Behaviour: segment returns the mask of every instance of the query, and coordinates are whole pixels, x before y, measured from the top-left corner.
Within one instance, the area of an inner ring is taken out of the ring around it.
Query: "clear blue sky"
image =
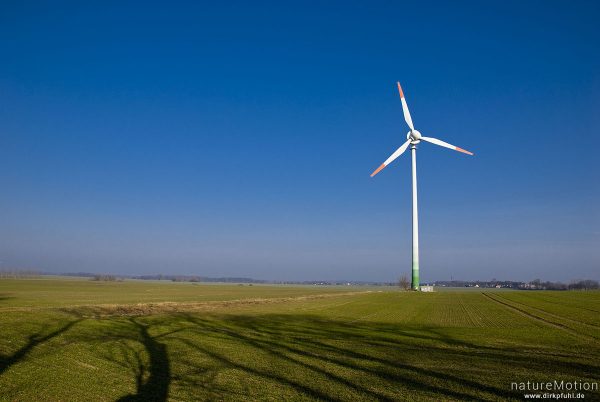
[[[215,6],[215,2],[2,2],[0,15],[0,269],[17,267],[59,272],[82,271],[137,274],[168,273],[249,277],[282,280],[335,279],[392,281],[411,270],[410,159],[405,154],[372,180],[368,175],[404,141],[407,132],[395,84],[400,79],[416,126],[421,132],[476,152],[473,157],[423,143],[418,152],[422,279],[534,279],[567,280],[600,277],[600,3],[596,1],[400,2],[326,3],[244,2]]]

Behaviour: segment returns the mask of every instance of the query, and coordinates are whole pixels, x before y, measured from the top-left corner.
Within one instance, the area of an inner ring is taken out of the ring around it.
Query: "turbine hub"
[[[420,132],[416,130],[412,130],[407,133],[407,140],[410,140],[412,144],[417,144],[421,141],[420,140],[422,137]]]

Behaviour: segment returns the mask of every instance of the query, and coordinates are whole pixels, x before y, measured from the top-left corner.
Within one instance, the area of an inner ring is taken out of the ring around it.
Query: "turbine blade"
[[[422,136],[421,139],[427,142],[444,147],[458,151],[469,155],[473,155],[473,153],[469,151],[463,149],[440,140],[435,138]]]
[[[410,140],[408,140],[395,151],[390,157],[371,174],[371,177],[373,177],[382,170],[393,161],[403,153],[405,152],[409,144],[410,144]]]
[[[397,82],[397,84],[401,100],[403,111],[404,117],[407,124],[410,128],[412,130],[414,130],[414,128],[411,116],[405,99],[404,96],[401,86],[399,82]]]

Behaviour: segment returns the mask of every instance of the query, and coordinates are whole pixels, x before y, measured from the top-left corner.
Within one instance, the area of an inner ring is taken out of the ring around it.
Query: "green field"
[[[392,288],[219,285],[134,281],[104,282],[64,278],[0,280],[0,399],[12,401],[48,400],[52,401],[247,400],[521,400],[524,392],[511,391],[511,382],[564,381],[600,382],[600,292],[441,291],[429,294],[398,291]],[[586,400],[600,399],[599,391],[586,393]]]

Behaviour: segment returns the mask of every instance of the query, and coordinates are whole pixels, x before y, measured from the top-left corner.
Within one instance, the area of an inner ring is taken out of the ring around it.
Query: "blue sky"
[[[255,3],[143,2],[3,2],[0,11],[0,269],[18,267],[58,272],[82,271],[136,274],[167,273],[249,277],[280,280],[336,279],[392,281],[411,270],[410,158],[405,154],[372,180],[368,175],[404,141],[407,130],[394,82],[401,81],[415,125],[421,132],[475,152],[474,158],[429,144],[420,145],[418,155],[422,280],[467,279],[564,280],[599,277],[600,257],[600,116],[600,3],[591,1],[470,2]]]

